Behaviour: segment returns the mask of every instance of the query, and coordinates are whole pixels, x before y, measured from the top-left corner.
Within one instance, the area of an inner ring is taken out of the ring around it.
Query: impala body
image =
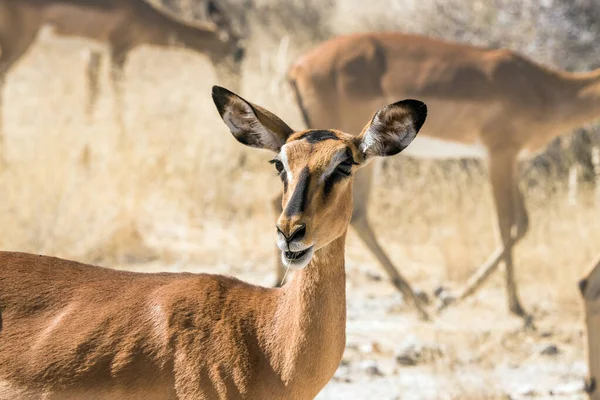
[[[426,108],[422,102],[409,100],[391,104],[378,111],[358,137],[335,130],[294,131],[273,114],[220,87],[214,87],[213,99],[223,119],[236,139],[245,145],[267,149],[277,153],[273,161],[284,187],[283,210],[274,228],[283,263],[297,271],[292,281],[280,288],[262,288],[228,277],[204,274],[147,274],[118,271],[55,258],[21,253],[0,252],[0,399],[220,399],[313,399],[338,368],[345,345],[345,324],[346,318],[344,252],[346,231],[352,214],[352,185],[354,172],[374,156],[391,156],[401,151],[413,140],[426,118]]]
[[[521,190],[518,185],[518,161],[544,148],[553,138],[600,118],[600,69],[586,73],[570,73],[551,70],[509,50],[491,50],[419,36],[396,33],[367,33],[339,37],[323,43],[299,59],[290,69],[289,78],[307,126],[338,126],[346,132],[356,132],[362,125],[364,118],[392,99],[407,97],[423,99],[428,105],[431,117],[419,137],[404,154],[428,158],[478,158],[487,159],[502,244],[473,277],[457,297],[462,299],[473,293],[497,266],[502,259],[505,263],[509,310],[518,315],[529,317],[521,305],[514,278],[512,248],[528,230],[528,215]],[[410,298],[414,296],[409,286],[380,247],[368,222],[366,209],[372,181],[372,170],[367,168],[357,173],[354,197],[355,214],[352,225],[386,270],[397,287]]]

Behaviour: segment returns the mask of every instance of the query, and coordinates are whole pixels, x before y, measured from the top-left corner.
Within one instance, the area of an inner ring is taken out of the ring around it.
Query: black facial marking
[[[333,172],[327,179],[326,179],[324,187],[324,194],[326,198],[331,192],[335,184],[348,177],[342,174]]]
[[[353,157],[353,153],[351,149],[348,146],[346,149],[346,154],[348,158],[348,159],[352,164],[357,165],[358,165],[355,161]]]
[[[285,210],[285,215],[289,217],[301,213],[305,210],[310,182],[310,175],[309,168],[305,167],[300,173],[298,177],[298,182],[296,186],[295,190],[290,199]]]
[[[284,186],[284,193],[287,193],[288,186],[287,173],[283,172],[280,176]]]
[[[314,144],[322,141],[330,139],[335,140],[339,140],[339,139],[334,132],[327,130],[312,130],[301,136],[298,140],[306,139],[310,144]]]
[[[325,181],[324,190],[324,194],[325,198],[327,198],[331,192],[332,189],[335,183],[339,181],[339,179],[332,179],[332,177],[330,177]]]
[[[346,150],[347,159],[341,163],[331,174],[326,180],[324,186],[324,196],[327,197],[331,192],[335,184],[348,177],[350,173],[345,171],[351,171],[346,165],[347,163],[351,169],[351,165],[357,165],[353,158],[352,152],[349,147]]]

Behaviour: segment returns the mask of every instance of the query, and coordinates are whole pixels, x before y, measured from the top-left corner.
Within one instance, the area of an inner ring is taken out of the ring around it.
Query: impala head
[[[375,156],[391,156],[400,152],[410,144],[425,121],[427,110],[425,104],[415,100],[400,101],[380,109],[367,124],[360,135],[355,136],[335,130],[311,130],[295,132],[279,118],[261,107],[250,103],[226,89],[215,86],[212,92],[213,99],[222,118],[236,139],[247,146],[268,149],[276,153],[272,162],[283,184],[283,212],[280,216],[275,227],[277,245],[281,251],[284,265],[294,269],[302,269],[307,265],[316,251],[344,234],[350,221],[353,209],[352,198],[352,185],[354,172]]]

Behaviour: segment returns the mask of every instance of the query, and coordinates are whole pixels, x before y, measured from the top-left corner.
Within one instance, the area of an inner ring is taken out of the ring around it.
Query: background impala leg
[[[1,174],[5,167],[4,140],[4,122],[3,118],[4,118],[3,102],[4,92],[5,80],[5,76],[3,73],[0,77],[0,172]]]
[[[374,171],[374,162],[356,172],[355,179],[353,197],[353,207],[354,209],[351,222],[351,226],[355,229],[359,237],[379,262],[389,277],[392,283],[403,295],[405,299],[409,304],[413,304],[421,318],[428,320],[429,316],[425,308],[427,297],[420,297],[413,289],[406,279],[402,276],[381,247],[373,230],[368,220],[367,209],[371,190]]]
[[[86,111],[86,115],[89,123],[91,121],[97,104],[99,92],[99,77],[102,59],[102,55],[99,51],[93,50],[89,50],[86,72],[88,89],[88,95]]]
[[[120,131],[121,141],[125,138],[126,131],[125,120],[124,84],[124,78],[125,66],[128,54],[128,49],[111,48],[111,81],[113,89],[115,101],[114,104],[114,109],[116,121]]]
[[[460,290],[456,299],[444,302],[440,308],[444,308],[447,304],[459,302],[474,294],[497,268],[500,262],[504,261],[506,269],[506,274],[505,278],[506,284],[508,308],[514,314],[530,321],[531,317],[524,311],[519,298],[515,277],[512,253],[513,247],[525,234],[528,228],[528,216],[522,193],[519,188],[517,178],[518,174],[516,159],[516,152],[511,149],[506,150],[492,155],[490,159],[490,175],[498,220],[499,231],[502,244],[468,281],[464,288]]]
[[[442,302],[439,308],[442,309],[449,305],[458,303],[467,298],[476,292],[498,267],[504,256],[504,248],[500,247],[494,251],[494,252],[489,258],[469,279],[465,287],[461,289],[455,298],[451,296],[446,297]]]
[[[355,213],[356,217],[353,216],[351,224],[356,231],[360,238],[375,256],[386,272],[394,286],[400,291],[408,302],[413,304],[422,319],[428,320],[429,316],[426,310],[422,300],[414,291],[406,279],[401,275],[380,246],[370,225],[365,214],[358,214],[355,208]]]
[[[510,311],[514,314],[525,318],[531,321],[531,316],[525,311],[520,302],[514,273],[514,269],[512,255],[512,248],[524,237],[527,232],[529,224],[529,219],[522,192],[519,187],[518,182],[518,173],[517,164],[514,162],[512,172],[511,190],[510,192],[512,196],[514,217],[514,222],[509,233],[510,253],[505,254],[506,270],[506,285],[508,300],[508,306]]]

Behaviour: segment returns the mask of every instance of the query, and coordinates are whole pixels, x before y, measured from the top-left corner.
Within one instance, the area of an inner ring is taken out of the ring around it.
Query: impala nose
[[[276,226],[278,235],[280,240],[284,241],[288,246],[294,242],[301,242],[304,238],[306,234],[306,224],[300,224],[294,226],[290,229],[292,233],[286,234],[279,224]]]

